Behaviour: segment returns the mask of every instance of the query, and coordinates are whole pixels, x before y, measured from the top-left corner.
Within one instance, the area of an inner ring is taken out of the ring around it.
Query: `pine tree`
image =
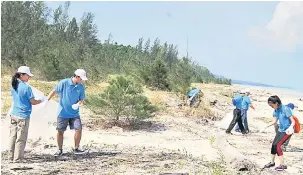
[[[150,78],[151,86],[157,89],[163,90],[167,90],[169,88],[168,79],[168,74],[167,76],[168,70],[164,62],[159,53],[159,55],[156,60],[155,60],[151,70]]]

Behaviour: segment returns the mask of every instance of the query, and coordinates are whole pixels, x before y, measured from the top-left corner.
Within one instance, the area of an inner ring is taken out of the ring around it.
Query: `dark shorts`
[[[64,131],[66,130],[68,125],[69,125],[71,130],[80,130],[82,129],[82,125],[80,117],[70,118],[63,118],[57,117],[57,130],[60,131]]]

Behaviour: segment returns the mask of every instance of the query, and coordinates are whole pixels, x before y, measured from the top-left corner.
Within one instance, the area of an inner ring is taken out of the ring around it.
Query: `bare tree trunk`
[[[246,157],[242,154],[235,148],[228,143],[226,135],[218,135],[217,134],[215,143],[216,143],[219,149],[220,150],[221,150],[227,164],[228,165],[233,169],[237,170],[238,171],[249,171],[253,170],[257,168],[255,163],[251,161]]]

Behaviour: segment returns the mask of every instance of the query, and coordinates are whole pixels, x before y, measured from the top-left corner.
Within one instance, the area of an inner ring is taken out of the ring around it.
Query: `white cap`
[[[77,76],[78,76],[83,80],[87,80],[87,78],[85,70],[81,69],[77,69],[74,74]]]
[[[243,90],[240,90],[241,95],[242,94],[246,93],[246,91],[242,89]]]
[[[250,93],[250,89],[246,89],[245,91],[246,93]]]
[[[17,72],[20,73],[25,73],[30,76],[33,77],[31,76],[35,76],[30,72],[30,68],[26,66],[22,66],[18,68]]]

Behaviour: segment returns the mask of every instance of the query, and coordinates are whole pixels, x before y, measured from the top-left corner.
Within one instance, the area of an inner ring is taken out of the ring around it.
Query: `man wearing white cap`
[[[245,96],[245,92],[241,91],[239,95],[238,93],[232,100],[232,102],[235,107],[235,109],[233,111],[233,117],[232,121],[231,121],[229,126],[226,131],[227,134],[231,134],[231,130],[233,129],[237,122],[239,126],[242,133],[242,134],[246,134],[241,118],[241,112],[243,97]]]
[[[241,110],[241,116],[245,130],[246,133],[249,133],[249,130],[247,118],[247,112],[250,106],[253,110],[255,110],[254,106],[253,106],[251,101],[249,97],[250,93],[249,89],[245,89],[247,90],[242,90],[242,92],[246,94],[245,95],[243,98]],[[239,126],[237,124],[235,130],[238,132],[240,132]]]
[[[57,141],[59,149],[55,154],[55,156],[60,156],[63,152],[62,148],[63,144],[63,134],[69,124],[70,128],[75,130],[74,143],[75,148],[74,149],[74,154],[82,154],[86,152],[79,149],[79,146],[82,134],[82,125],[79,113],[79,107],[83,102],[85,98],[85,89],[82,83],[83,81],[87,80],[86,72],[82,69],[77,69],[75,72],[73,77],[64,79],[59,82],[56,86],[54,90],[52,90],[48,97],[49,101],[55,94],[55,93],[59,94],[60,98],[60,105],[59,109],[61,109],[58,116],[57,121],[57,131],[58,129],[57,137]]]

